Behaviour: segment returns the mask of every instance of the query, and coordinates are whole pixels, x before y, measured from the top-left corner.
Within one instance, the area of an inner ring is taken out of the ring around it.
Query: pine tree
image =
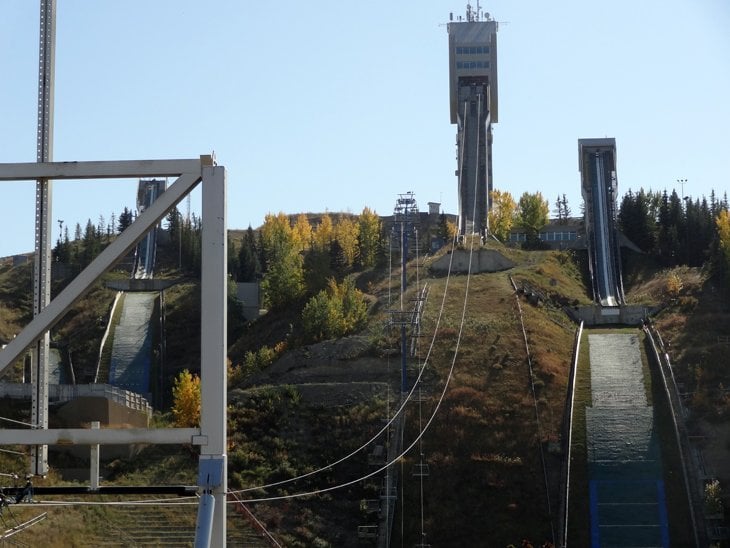
[[[118,224],[118,232],[123,232],[128,226],[132,224],[133,220],[133,215],[131,211],[125,206],[122,212],[119,217]]]
[[[348,271],[348,261],[347,256],[343,247],[338,239],[334,239],[330,245],[329,258],[330,256],[330,268],[338,280],[341,280]]]
[[[239,282],[253,282],[257,280],[260,275],[261,269],[257,253],[255,247],[255,236],[250,225],[242,243],[238,255],[238,271],[235,276]]]
[[[567,198],[565,194],[563,194],[562,197],[562,202],[561,202],[563,214],[563,218],[566,223],[570,218],[572,213],[570,208],[568,204]]]
[[[563,210],[562,205],[561,198],[558,194],[558,196],[555,203],[555,209],[553,209],[553,214],[554,216],[559,222],[563,220]]]

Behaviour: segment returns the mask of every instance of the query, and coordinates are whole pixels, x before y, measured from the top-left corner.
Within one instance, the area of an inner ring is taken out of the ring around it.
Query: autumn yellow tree
[[[261,241],[264,248],[267,263],[266,273],[262,283],[265,305],[275,308],[283,308],[301,296],[304,290],[303,259],[296,247],[293,230],[287,216],[282,212],[277,215],[267,214],[261,230]]]
[[[521,196],[518,205],[518,211],[517,222],[527,231],[527,242],[528,246],[536,246],[540,244],[539,235],[539,230],[548,223],[549,207],[548,202],[539,191],[533,194],[526,192]]]
[[[729,283],[730,281],[730,213],[726,209],[721,210],[716,218],[716,227],[718,234],[719,246],[722,265],[722,271],[724,271]]]
[[[359,217],[359,238],[358,240],[360,265],[364,268],[375,266],[381,235],[381,221],[377,213],[365,206]]]
[[[282,212],[275,215],[271,213],[267,214],[264,219],[264,223],[261,228],[261,242],[265,249],[266,255],[278,253],[282,248],[288,248],[294,245],[294,232],[291,226],[288,216]]]
[[[493,190],[490,194],[492,201],[492,206],[488,214],[489,220],[489,229],[491,233],[503,242],[507,240],[514,222],[517,209],[517,205],[511,194],[507,191]]]
[[[297,218],[293,228],[293,235],[296,248],[301,252],[305,251],[311,246],[313,233],[311,225],[306,214],[300,213]]]
[[[325,251],[329,250],[330,244],[334,237],[334,228],[332,220],[329,214],[325,213],[314,231],[313,236],[314,247],[319,251]]]
[[[341,337],[356,331],[363,326],[367,317],[367,305],[362,294],[355,286],[352,278],[345,278],[339,285],[335,279],[330,279],[326,288],[310,299],[302,313],[302,325],[305,336],[311,340],[316,341]]]
[[[176,425],[180,427],[196,427],[200,425],[201,403],[201,395],[200,378],[196,375],[192,375],[186,368],[175,379],[172,391],[173,399],[173,407],[172,409]]]
[[[358,247],[359,225],[357,221],[348,217],[340,217],[334,231],[335,238],[341,247],[348,267],[351,267],[355,261],[357,255]]]

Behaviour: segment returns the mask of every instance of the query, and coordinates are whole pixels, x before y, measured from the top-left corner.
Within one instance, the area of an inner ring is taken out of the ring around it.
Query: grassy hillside
[[[32,263],[27,263],[13,268],[11,259],[5,259],[0,264],[0,342],[6,343],[29,321],[32,315]]]
[[[688,412],[688,432],[698,443],[708,474],[718,479],[724,494],[725,508],[730,508],[730,461],[728,457],[730,450],[730,371],[727,356],[730,351],[730,289],[714,278],[708,268],[677,267],[670,269],[659,268],[643,257],[633,256],[629,296],[635,299],[662,303],[663,309],[654,317],[654,322],[664,342],[680,392],[684,394],[683,403]]]
[[[574,328],[557,310],[552,301],[536,307],[522,302],[523,317],[535,376],[535,402],[531,389],[526,350],[516,301],[506,273],[479,274],[472,278],[466,305],[466,319],[459,350],[455,357],[458,324],[465,295],[466,277],[451,278],[446,304],[433,355],[434,378],[429,380],[435,393],[440,390],[450,364],[455,358],[453,379],[431,428],[424,437],[423,451],[431,472],[424,484],[424,503],[427,510],[424,526],[428,541],[438,545],[447,544],[502,546],[529,538],[541,542],[551,537],[551,522],[557,510],[556,497],[559,457],[552,452],[559,437]],[[513,259],[528,258],[511,272],[518,282],[525,281],[546,293],[579,299],[586,294],[571,268],[559,268],[564,255],[547,252],[518,256],[513,252]],[[403,536],[406,544],[417,542],[420,536],[420,484],[410,476],[407,465],[405,476],[407,497],[401,513],[406,523]],[[433,325],[445,280],[430,280],[432,288],[425,319]],[[435,403],[432,397],[421,407],[424,416],[430,416]],[[412,412],[410,432],[417,431],[417,414]],[[417,456],[415,452],[406,463],[411,464]],[[547,466],[543,471],[541,452]]]
[[[518,265],[508,272],[473,275],[468,281],[466,276],[432,277],[427,270],[433,257],[409,268],[407,303],[416,297],[416,281],[430,284],[417,359],[410,366],[410,379],[416,378],[416,364],[426,360],[422,401],[408,403],[404,443],[408,446],[433,415],[433,420],[421,440],[399,465],[401,490],[393,534],[394,545],[421,543],[421,514],[426,541],[433,545],[502,546],[529,538],[538,544],[549,538],[557,525],[560,430],[575,326],[562,313],[561,306],[591,302],[583,280],[580,256],[567,252],[530,252],[499,248]],[[228,337],[234,369],[245,361],[245,353],[278,346],[280,359],[254,375],[242,368],[235,377],[229,399],[229,479],[232,490],[281,481],[322,467],[355,449],[377,432],[393,408],[400,381],[397,334],[383,329],[398,292],[399,274],[373,271],[361,274],[358,285],[367,291],[372,304],[370,322],[357,340],[284,349],[299,324],[297,308],[266,316]],[[251,509],[286,546],[357,546],[356,529],[369,520],[359,501],[378,497],[378,477],[321,495],[251,504]],[[683,290],[666,298],[667,306],[656,322],[675,347],[687,348],[676,360],[691,359],[689,326],[700,320],[706,329],[728,316],[720,310],[711,311],[712,289],[702,272],[682,271]],[[199,340],[199,286],[192,279],[166,291],[168,379],[180,368],[196,369]],[[124,459],[105,463],[107,481],[144,484],[172,481],[195,482],[196,458],[186,449],[147,450],[132,460]],[[242,497],[276,496],[336,486],[369,473],[366,451],[337,467],[295,484],[242,493]],[[71,525],[66,528],[77,542],[104,532],[104,519],[95,521],[93,509],[53,510],[56,519],[36,528],[39,535],[47,534],[65,518]],[[647,300],[663,296],[669,274],[647,269],[626,277],[630,299]],[[1,330],[22,324],[22,310],[8,295],[23,284],[3,266],[0,273]],[[520,301],[533,370],[534,396],[516,298],[508,275],[544,296],[537,304]],[[68,318],[90,322],[106,298],[95,293],[96,303]],[[421,452],[430,474],[421,480],[411,474]],[[712,337],[708,336],[703,352],[713,352]],[[449,384],[441,403],[437,403],[448,378]],[[466,303],[464,329],[459,324]],[[74,330],[61,324],[59,333]]]

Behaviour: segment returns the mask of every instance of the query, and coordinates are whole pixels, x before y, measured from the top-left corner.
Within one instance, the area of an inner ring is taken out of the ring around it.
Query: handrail
[[[575,393],[575,382],[580,350],[580,345],[584,323],[582,320],[575,335],[572,364],[567,387],[568,395],[564,417],[563,438],[565,447],[562,452],[565,456],[563,464],[563,471],[561,481],[562,492],[560,513],[561,525],[559,544],[562,548],[567,547],[569,512],[570,480],[570,473],[572,445],[572,437]]]
[[[142,411],[150,415],[153,411],[145,397],[139,394],[107,384],[92,384],[64,385],[50,384],[48,388],[49,400],[54,401],[70,401],[79,397],[90,396],[101,396],[132,409]],[[0,397],[21,398],[29,398],[33,386],[29,383],[0,383]]]
[[[654,330],[645,324],[643,329],[646,334],[651,346],[656,363],[661,375],[663,387],[667,398],[670,411],[681,464],[686,494],[689,508],[695,543],[698,548],[705,545],[700,543],[700,539],[701,529],[698,525],[698,521],[704,521],[701,516],[698,517],[695,512],[695,505],[696,493],[690,486],[688,462],[685,456],[685,450],[689,453],[689,444],[680,433],[681,429],[677,420],[677,413],[664,369],[660,353],[653,336],[652,330],[661,341],[658,331]],[[668,355],[664,354],[667,366],[671,368],[668,361]],[[675,390],[675,397],[678,397]]]
[[[101,366],[103,350],[111,329],[114,315],[118,302],[123,292],[118,291],[113,302],[109,315],[109,319],[103,336],[101,340],[99,350],[97,362],[96,372],[94,378],[94,383],[97,383]]]
[[[252,526],[269,542],[271,546],[278,548],[282,548],[282,546],[268,531],[264,525],[249,509],[240,499],[237,494],[233,492],[229,492],[228,495],[235,500],[235,507],[243,517],[247,519]]]

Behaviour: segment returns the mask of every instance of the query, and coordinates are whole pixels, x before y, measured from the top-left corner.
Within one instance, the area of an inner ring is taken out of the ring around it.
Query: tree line
[[[492,205],[488,215],[490,233],[503,242],[508,241],[512,227],[519,227],[525,230],[526,238],[523,247],[532,249],[541,247],[539,232],[549,221],[549,204],[539,191],[534,193],[524,192],[517,203],[508,191],[494,190],[490,194]],[[567,221],[570,211],[564,194],[562,200],[558,197],[558,206],[561,217]]]
[[[80,223],[76,223],[72,239],[68,225],[64,227],[52,251],[54,261],[69,266],[72,272],[78,272],[90,264],[115,238],[135,221],[137,213],[125,206],[118,217],[112,211],[108,222],[102,214],[95,225],[89,218],[83,228]],[[194,214],[185,218],[175,207],[166,217],[171,255],[174,255],[179,269],[195,273],[200,273],[201,257],[200,237],[202,228],[202,220]]]
[[[676,191],[646,191],[642,188],[637,193],[630,190],[624,195],[619,208],[618,217],[619,229],[644,252],[654,256],[663,266],[674,266],[682,264],[692,266],[701,266],[710,260],[718,267],[723,267],[723,259],[721,251],[723,243],[721,226],[728,210],[727,194],[721,200],[712,192],[709,199],[685,197],[681,198]]]
[[[348,275],[384,263],[387,257],[388,243],[380,217],[366,206],[360,215],[339,215],[334,218],[327,213],[317,217],[299,214],[295,219],[283,213],[267,214],[263,224],[256,233],[249,225],[239,246],[229,242],[229,272],[236,281],[243,282],[261,281],[265,306],[273,310],[279,310],[304,303],[302,315],[303,331],[309,340],[318,340],[344,335],[358,329],[366,318],[366,307],[362,294],[355,287]]]
[[[78,271],[86,267],[115,237],[129,226],[134,220],[135,216],[131,210],[125,207],[118,219],[113,211],[108,222],[102,214],[95,225],[89,217],[83,229],[80,223],[76,223],[72,239],[71,237],[68,224],[63,228],[63,221],[59,221],[62,227],[62,233],[59,237],[52,251],[53,260],[70,266],[73,270]]]

